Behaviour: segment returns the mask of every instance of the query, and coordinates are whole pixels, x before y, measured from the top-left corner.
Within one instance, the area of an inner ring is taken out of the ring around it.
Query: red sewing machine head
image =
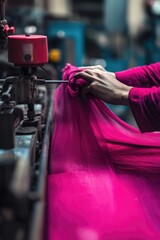
[[[18,66],[26,67],[39,66],[40,66],[48,62],[48,50],[47,37],[43,35],[14,35],[8,37],[8,61]]]

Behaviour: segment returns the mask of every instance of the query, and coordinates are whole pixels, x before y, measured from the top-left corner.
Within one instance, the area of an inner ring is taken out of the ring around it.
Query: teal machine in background
[[[46,34],[48,37],[49,52],[52,52],[50,61],[56,62],[56,60],[60,68],[63,68],[67,62],[77,66],[81,66],[84,65],[85,46],[84,46],[85,24],[81,22],[77,21],[59,20],[51,20],[47,22],[46,27]]]

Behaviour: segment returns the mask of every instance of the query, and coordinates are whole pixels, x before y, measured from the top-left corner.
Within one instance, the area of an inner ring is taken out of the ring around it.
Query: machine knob
[[[7,36],[10,35],[11,35],[15,33],[15,28],[14,27],[10,27],[7,25],[5,25],[4,28],[4,30]]]

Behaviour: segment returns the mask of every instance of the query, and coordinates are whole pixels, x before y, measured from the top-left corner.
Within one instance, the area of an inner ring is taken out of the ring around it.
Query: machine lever
[[[45,84],[53,84],[51,83],[55,84],[64,83],[68,83],[68,80],[45,80]]]
[[[7,91],[2,94],[2,100],[7,103],[8,101],[8,104],[11,96],[11,92],[13,88],[13,86],[11,83],[8,87]]]

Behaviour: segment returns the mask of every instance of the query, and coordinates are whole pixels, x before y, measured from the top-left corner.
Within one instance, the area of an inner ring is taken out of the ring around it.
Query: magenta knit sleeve
[[[134,87],[130,90],[129,95],[129,101],[132,112],[140,130],[143,132],[160,131],[160,63],[155,63],[157,64],[153,64],[146,66],[140,67],[136,67],[125,71],[119,72],[116,73],[116,75],[117,79],[126,84]]]
[[[130,90],[129,95],[129,101],[132,112],[141,132],[143,132],[160,131],[160,87],[144,88],[137,88],[135,87]]]
[[[130,86],[141,87],[147,87],[156,86],[160,86],[160,62],[152,64],[143,66],[142,66],[131,68],[130,69],[115,73],[117,79],[125,84]]]

